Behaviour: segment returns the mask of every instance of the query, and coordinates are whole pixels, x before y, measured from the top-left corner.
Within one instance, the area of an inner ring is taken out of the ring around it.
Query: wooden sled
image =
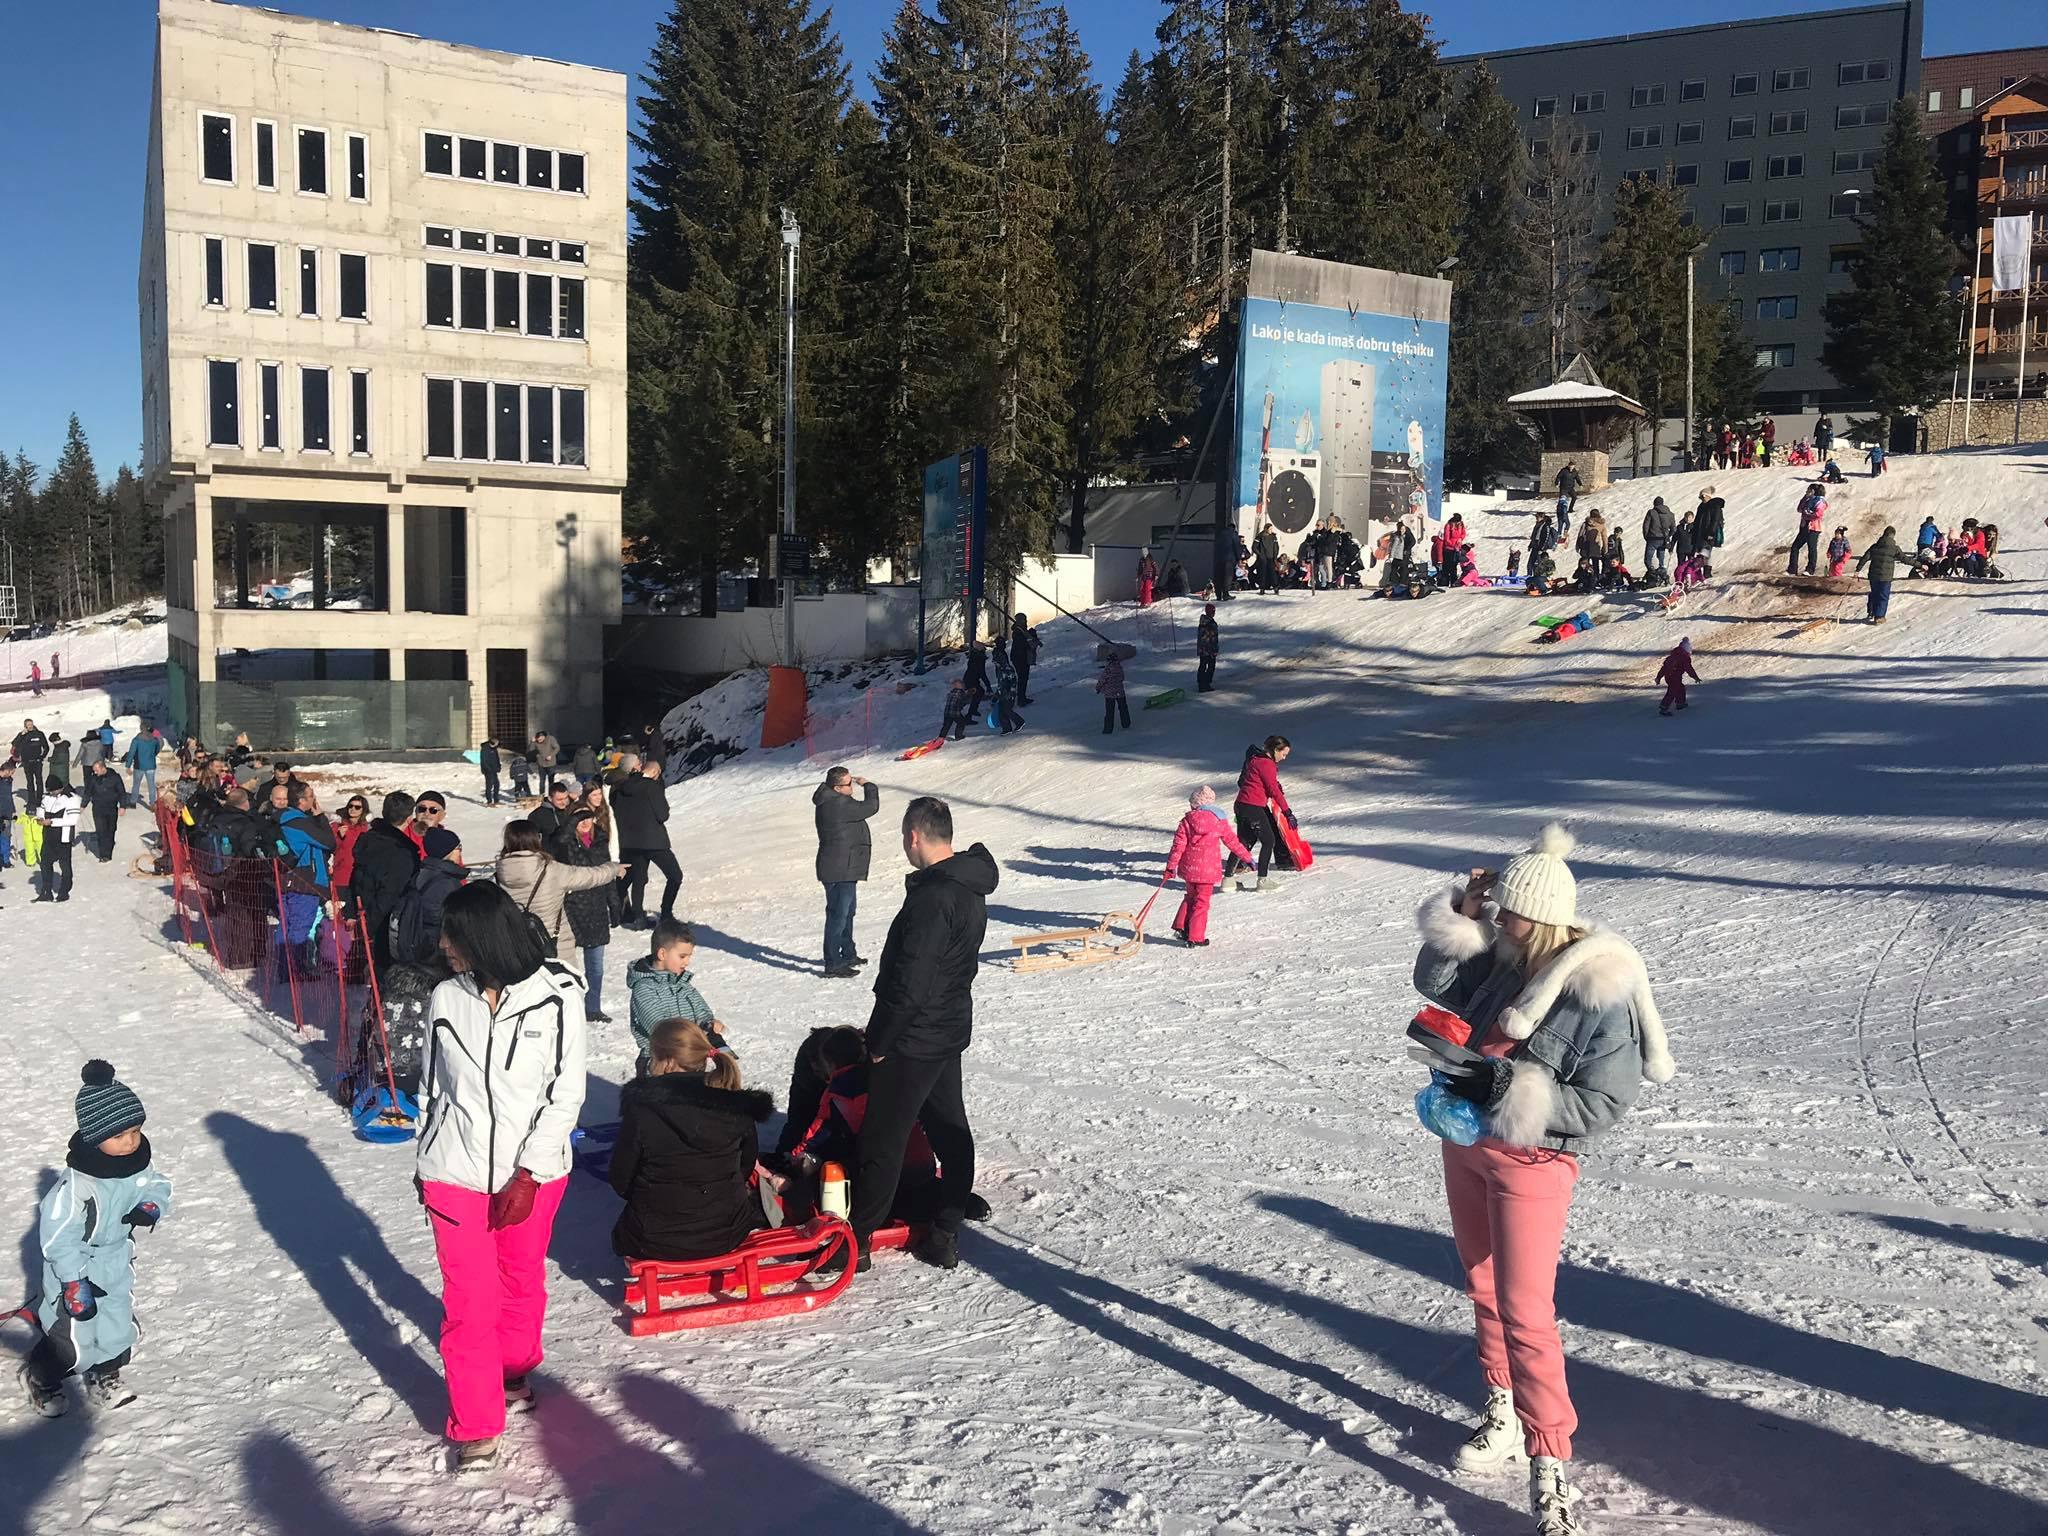
[[[1012,969],[1027,974],[1068,967],[1089,965],[1125,958],[1138,952],[1144,941],[1144,924],[1159,894],[1158,889],[1136,913],[1111,912],[1093,927],[1034,934],[1013,935],[1010,942],[1020,950]],[[1131,931],[1127,937],[1120,937],[1115,930],[1120,925],[1128,925]]]
[[[811,1312],[830,1305],[851,1286],[856,1273],[853,1233],[839,1217],[821,1215],[800,1226],[756,1231],[731,1253],[696,1261],[628,1260],[630,1275],[625,1288],[625,1327],[635,1337]],[[914,1234],[903,1222],[892,1222],[871,1234],[870,1251],[908,1247]],[[833,1274],[810,1283],[834,1258],[841,1262]]]

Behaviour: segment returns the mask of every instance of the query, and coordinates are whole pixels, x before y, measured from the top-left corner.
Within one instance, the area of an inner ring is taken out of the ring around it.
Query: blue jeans
[[[1881,582],[1873,580],[1870,584],[1870,590],[1868,600],[1868,614],[1873,620],[1886,618],[1892,585],[1891,581]]]
[[[587,985],[586,1002],[586,1018],[593,1021],[602,1011],[601,996],[604,967],[605,945],[583,947],[581,951],[584,973]]]
[[[853,926],[857,903],[857,881],[825,882],[826,912],[824,935],[824,965],[827,971],[852,967],[856,951],[853,934]]]
[[[132,771],[130,804],[134,806],[153,807],[156,796],[156,772],[153,766],[146,768],[137,766]]]

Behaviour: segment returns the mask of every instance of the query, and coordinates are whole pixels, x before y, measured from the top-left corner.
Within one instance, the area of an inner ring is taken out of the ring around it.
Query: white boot
[[[1537,1455],[1531,1462],[1530,1481],[1531,1511],[1536,1521],[1536,1536],[1588,1536],[1588,1528],[1580,1519],[1575,1506],[1582,1496],[1581,1490],[1569,1485],[1565,1475],[1565,1463],[1557,1458]]]
[[[1495,1386],[1490,1388],[1481,1421],[1456,1455],[1455,1467],[1462,1472],[1486,1472],[1526,1459],[1524,1431],[1514,1412],[1512,1390]]]

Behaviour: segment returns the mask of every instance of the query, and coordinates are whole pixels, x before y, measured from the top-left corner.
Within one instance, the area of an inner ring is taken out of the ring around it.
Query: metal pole
[[[1687,289],[1686,300],[1686,417],[1683,436],[1685,468],[1690,471],[1696,467],[1693,460],[1693,437],[1695,417],[1694,346],[1695,253],[1688,251],[1686,272]]]
[[[2029,248],[2026,264],[2023,268],[2022,305],[2020,321],[2020,347],[2016,380],[2013,437],[2014,444],[2021,442],[2021,426],[2028,338],[2028,317],[2032,270],[2031,253]]]
[[[1970,442],[1971,413],[1974,394],[1974,364],[1976,349],[1977,314],[1979,294],[1978,280],[1983,254],[1983,243],[1980,229],[1973,232],[1977,242],[1977,248],[1973,254],[1973,263],[1969,317],[1970,339],[1966,372],[1961,446],[1968,447]]]
[[[1231,61],[1231,0],[1223,0],[1222,21],[1223,93],[1223,125],[1221,175],[1221,209],[1219,295],[1219,326],[1227,325],[1232,283],[1231,226],[1232,176],[1231,139],[1232,97]]]
[[[796,322],[800,227],[792,209],[781,209],[781,230],[784,254],[783,484],[782,532],[792,535],[796,532],[795,476]],[[785,663],[796,666],[795,578],[784,573],[782,581],[785,625]]]

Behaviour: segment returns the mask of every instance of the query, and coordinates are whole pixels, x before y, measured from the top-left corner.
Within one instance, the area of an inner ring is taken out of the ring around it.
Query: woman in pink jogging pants
[[[586,1046],[583,983],[577,973],[550,954],[536,924],[495,884],[476,881],[450,894],[445,905],[441,945],[455,976],[433,990],[430,1029],[422,1064],[417,1176],[443,1279],[444,1318],[439,1341],[451,1405],[446,1428],[457,1472],[482,1472],[494,1466],[508,1408],[532,1406],[527,1374],[542,1362],[546,1249],[571,1170],[571,1137],[584,1099]]]
[[[1554,1305],[1555,1272],[1583,1150],[1627,1113],[1644,1079],[1661,1084],[1675,1070],[1642,959],[1617,933],[1579,925],[1569,833],[1552,823],[1533,847],[1496,871],[1478,870],[1427,900],[1417,912],[1422,944],[1413,975],[1419,992],[1468,1021],[1480,1059],[1451,1071],[1450,1089],[1478,1107],[1485,1133],[1473,1146],[1443,1145],[1444,1178],[1455,1240],[1474,1310],[1479,1359],[1489,1392],[1482,1419],[1455,1459],[1461,1472],[1491,1472],[1528,1459],[1532,1511],[1539,1536],[1582,1536],[1575,1490],[1565,1476],[1577,1420],[1568,1389]]]

